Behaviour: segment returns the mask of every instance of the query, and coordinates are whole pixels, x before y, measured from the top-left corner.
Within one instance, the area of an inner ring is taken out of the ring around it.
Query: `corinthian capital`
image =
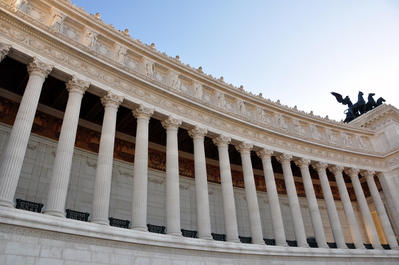
[[[253,145],[249,143],[243,142],[242,141],[239,145],[235,146],[236,150],[242,154],[249,154],[253,147]]]
[[[300,168],[307,168],[309,165],[311,161],[309,160],[311,159],[302,158],[300,159],[295,161],[295,164]]]
[[[195,139],[203,139],[205,135],[206,135],[208,131],[207,129],[201,128],[197,126],[194,127],[194,128],[188,131],[189,136]]]
[[[213,143],[217,146],[220,147],[224,146],[228,146],[231,141],[231,137],[223,136],[224,135],[219,135],[219,136],[213,139]]]
[[[311,166],[319,172],[321,171],[325,171],[328,165],[326,162],[319,162]]]
[[[11,47],[11,45],[9,44],[0,43],[0,63],[3,60],[8,53]]]
[[[72,76],[72,79],[67,82],[66,84],[66,88],[69,92],[72,91],[72,90],[81,92],[83,95],[89,86],[90,84],[90,82],[79,79],[75,76]]]
[[[358,175],[360,171],[358,168],[349,168],[349,169],[345,171],[351,178],[358,178]]]
[[[262,149],[259,151],[255,153],[262,159],[270,159],[273,153],[273,150],[271,150],[263,148],[264,149]]]
[[[140,118],[148,119],[149,120],[154,113],[154,110],[155,109],[146,107],[142,104],[140,104],[139,107],[132,111],[133,114],[135,118],[139,119]]]
[[[285,153],[281,154],[282,155],[276,157],[277,161],[279,161],[281,163],[289,163],[291,161],[293,156],[289,154],[284,154]]]
[[[114,106],[112,107],[118,108],[122,102],[124,98],[123,96],[117,95],[110,92],[107,92],[109,93],[102,97],[101,100],[101,101],[104,106]]]
[[[182,123],[182,119],[173,118],[172,116],[168,116],[168,118],[163,121],[162,122],[162,126],[166,129],[178,129]]]
[[[366,179],[373,179],[375,174],[375,171],[367,170],[363,172],[363,174]]]
[[[28,72],[30,75],[33,74],[37,74],[41,75],[45,78],[47,78],[48,74],[50,73],[53,67],[53,65],[47,64],[39,60],[38,58],[34,57],[33,56],[33,61],[27,66]]]
[[[337,173],[342,173],[342,172],[344,169],[344,167],[340,165],[335,165],[331,167],[329,167],[330,172],[334,173],[334,175],[339,174]]]

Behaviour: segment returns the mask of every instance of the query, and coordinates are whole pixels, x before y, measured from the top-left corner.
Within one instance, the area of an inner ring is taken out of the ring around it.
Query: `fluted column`
[[[0,43],[0,62],[5,58],[9,51],[11,47],[11,45],[10,44]]]
[[[179,172],[178,149],[178,128],[182,123],[182,119],[176,119],[170,116],[161,123],[166,130],[167,137],[166,146],[166,222],[167,234],[181,236],[180,225],[180,201]]]
[[[149,121],[154,112],[154,109],[148,108],[142,105],[132,111],[137,120],[137,123],[135,145],[133,183],[132,206],[132,223],[131,228],[137,230],[144,231],[148,231],[146,224],[147,216],[148,172],[148,155]]]
[[[58,143],[57,148],[47,201],[46,209],[44,213],[56,216],[65,217],[65,206],[67,195],[69,181],[74,149],[77,128],[78,124],[82,98],[90,83],[80,80],[74,76],[73,76],[72,80],[68,81],[66,85],[69,95]]]
[[[399,186],[396,181],[395,176],[392,172],[380,172],[377,174],[377,178],[378,177],[383,190],[384,196],[386,200],[392,219],[391,220],[394,224],[397,229],[399,229],[399,193],[396,191],[399,190]]]
[[[281,156],[276,157],[278,161],[282,164],[283,173],[286,186],[287,194],[289,202],[291,215],[292,217],[295,235],[298,247],[309,247],[306,237],[305,229],[301,212],[295,184],[291,168],[290,162],[292,158],[292,155],[284,154],[279,155]]]
[[[42,87],[45,80],[54,66],[46,64],[34,57],[32,64],[31,62],[28,67],[29,79],[16,116],[14,124],[11,131],[10,136],[3,151],[0,167],[0,205],[10,207],[14,206],[13,200],[16,190],[29,138],[39,99]]]
[[[213,139],[214,144],[218,147],[219,161],[220,172],[222,192],[225,224],[226,233],[227,241],[232,242],[240,242],[238,236],[238,229],[234,196],[234,192],[233,187],[228,148],[231,139],[232,138],[220,135],[218,137]]]
[[[391,225],[387,214],[376,185],[374,179],[374,173],[376,172],[370,171],[365,171],[364,174],[365,177],[376,209],[380,220],[381,224],[383,230],[387,241],[391,248],[392,249],[399,249],[397,240],[396,239]]]
[[[287,246],[286,238],[279,200],[278,195],[271,159],[271,155],[274,154],[272,150],[263,149],[256,154],[262,159],[265,181],[266,183],[267,193],[271,215],[273,229],[276,246]]]
[[[356,249],[365,249],[355,214],[354,213],[353,208],[348,192],[346,185],[343,178],[342,172],[344,168],[341,166],[334,166],[329,169],[334,173],[334,175],[336,180],[344,210],[348,224],[351,236]]]
[[[359,169],[352,168],[347,171],[351,179],[361,213],[368,237],[374,249],[383,249],[380,242],[369,208],[362,188],[358,177]]]
[[[102,127],[99,150],[98,156],[96,176],[94,189],[92,218],[91,222],[105,225],[109,225],[109,221],[108,218],[111,186],[114,149],[116,122],[117,112],[119,105],[123,102],[123,97],[107,92],[109,93],[100,99],[105,108],[104,117]]]
[[[308,159],[302,158],[296,161],[295,160],[296,165],[300,168],[301,173],[307,200],[314,233],[317,244],[319,248],[329,248],[326,238],[320,213],[319,208],[315,194],[313,185],[310,174],[309,169],[310,160]]]
[[[245,142],[241,142],[236,148],[238,152],[240,152],[241,156],[243,172],[247,204],[248,208],[249,217],[251,234],[252,239],[252,243],[257,244],[265,244],[263,237],[259,207],[256,188],[255,183],[254,176],[250,154],[253,145]]]
[[[204,142],[204,137],[207,133],[207,129],[200,128],[196,125],[194,128],[188,131],[189,135],[193,138],[194,150],[195,183],[196,195],[197,217],[197,221],[198,237],[204,239],[212,239],[211,232],[210,212],[208,187],[206,166],[206,162]]]
[[[324,200],[325,200],[326,206],[331,227],[334,239],[336,244],[338,248],[347,248],[344,237],[339,217],[334,200],[331,189],[328,179],[326,171],[328,164],[324,162],[319,162],[312,166],[317,170],[322,188]]]

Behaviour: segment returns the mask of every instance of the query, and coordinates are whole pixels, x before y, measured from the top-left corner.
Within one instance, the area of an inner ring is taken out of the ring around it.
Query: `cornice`
[[[0,24],[0,34],[12,42],[22,46],[36,54],[55,62],[55,67],[61,66],[80,76],[84,76],[93,81],[94,85],[105,91],[109,88],[121,92],[125,95],[125,100],[132,101],[134,106],[143,103],[156,106],[156,111],[165,115],[177,115],[184,118],[185,122],[195,125],[199,122],[213,129],[213,133],[225,133],[236,136],[237,140],[249,140],[261,148],[266,145],[277,151],[291,150],[296,153],[348,163],[373,165],[382,168],[381,154],[371,150],[370,139],[373,135],[371,129],[362,129],[362,133],[357,133],[359,127],[331,121],[306,114],[294,108],[290,108],[242,91],[233,92],[243,97],[238,99],[252,104],[259,103],[252,109],[255,113],[258,107],[278,115],[282,115],[291,122],[298,119],[307,129],[306,135],[302,135],[294,131],[294,125],[290,123],[288,129],[277,125],[276,116],[272,117],[273,121],[269,124],[259,121],[259,118],[244,116],[238,113],[234,113],[215,104],[195,97],[180,90],[174,89],[166,84],[120,64],[114,60],[88,48],[64,35],[39,22],[22,12],[11,13],[8,4],[0,2],[1,14],[4,18]],[[354,140],[355,134],[364,137],[368,145],[368,149],[362,149],[355,144],[351,147],[344,147],[341,142],[332,143],[327,137],[327,131],[338,139],[343,133],[352,135]],[[310,124],[320,127],[323,131],[323,138],[319,140],[315,139],[310,133]],[[25,38],[19,40],[9,34],[7,27],[17,27]],[[228,91],[222,81],[217,81],[219,91]],[[160,52],[148,50],[148,52],[158,53]],[[56,2],[51,0],[47,2]]]

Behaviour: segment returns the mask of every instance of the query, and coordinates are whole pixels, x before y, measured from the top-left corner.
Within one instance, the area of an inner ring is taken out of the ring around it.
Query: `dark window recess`
[[[240,242],[243,243],[250,244],[252,243],[252,239],[251,237],[247,237],[239,236]]]
[[[293,247],[297,247],[297,241],[295,240],[286,240],[286,241],[288,245],[289,246]]]
[[[264,239],[266,238],[263,239],[266,245],[274,245],[275,247],[276,244],[275,239]]]
[[[390,244],[381,244],[382,247],[387,250],[391,250],[390,246],[388,245]]]
[[[337,244],[334,242],[327,242],[328,246],[331,248],[337,248]]]
[[[197,238],[198,232],[194,230],[189,230],[181,229],[182,234],[184,237]]]
[[[166,228],[165,226],[159,226],[155,225],[147,224],[148,231],[154,233],[165,234]]]
[[[365,244],[363,245],[367,248],[365,249],[374,249],[372,246],[372,244]]]
[[[226,241],[226,235],[224,234],[211,233],[211,234],[213,238],[213,240],[218,241]]]
[[[124,220],[118,219],[111,217],[109,218],[110,224],[111,226],[123,228],[129,228],[130,221],[128,220]]]
[[[42,209],[44,205],[41,203],[37,203],[20,199],[16,199],[17,205],[16,203],[16,208],[19,209],[25,210],[33,212],[41,213]]]
[[[346,244],[349,250],[350,249],[356,249],[355,244],[353,243],[346,243]]]
[[[308,239],[307,237],[307,242],[310,247],[313,248],[318,248],[318,245],[315,238],[313,237],[309,237]]]
[[[70,209],[66,209],[66,216],[67,218],[76,220],[88,222],[90,214],[91,213],[75,211]]]

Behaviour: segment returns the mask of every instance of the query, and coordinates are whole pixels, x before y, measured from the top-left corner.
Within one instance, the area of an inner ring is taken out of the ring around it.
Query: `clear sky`
[[[347,107],[337,102],[330,92],[338,92],[344,96],[349,95],[354,104],[357,100],[357,95],[359,90],[364,92],[366,102],[368,93],[376,93],[374,98],[385,97],[386,103],[399,107],[399,0],[393,0],[250,0],[246,1],[230,0],[203,0],[199,1],[181,0],[151,0],[143,1],[113,0],[71,0],[77,6],[82,7],[90,14],[100,13],[102,20],[120,30],[129,29],[130,35],[146,44],[155,43],[158,50],[172,57],[179,55],[182,62],[196,68],[202,66],[204,72],[217,77],[223,76],[225,81],[236,86],[243,85],[245,90],[262,95],[276,102],[279,98],[282,104],[302,110],[339,121],[345,118],[343,112]]]

